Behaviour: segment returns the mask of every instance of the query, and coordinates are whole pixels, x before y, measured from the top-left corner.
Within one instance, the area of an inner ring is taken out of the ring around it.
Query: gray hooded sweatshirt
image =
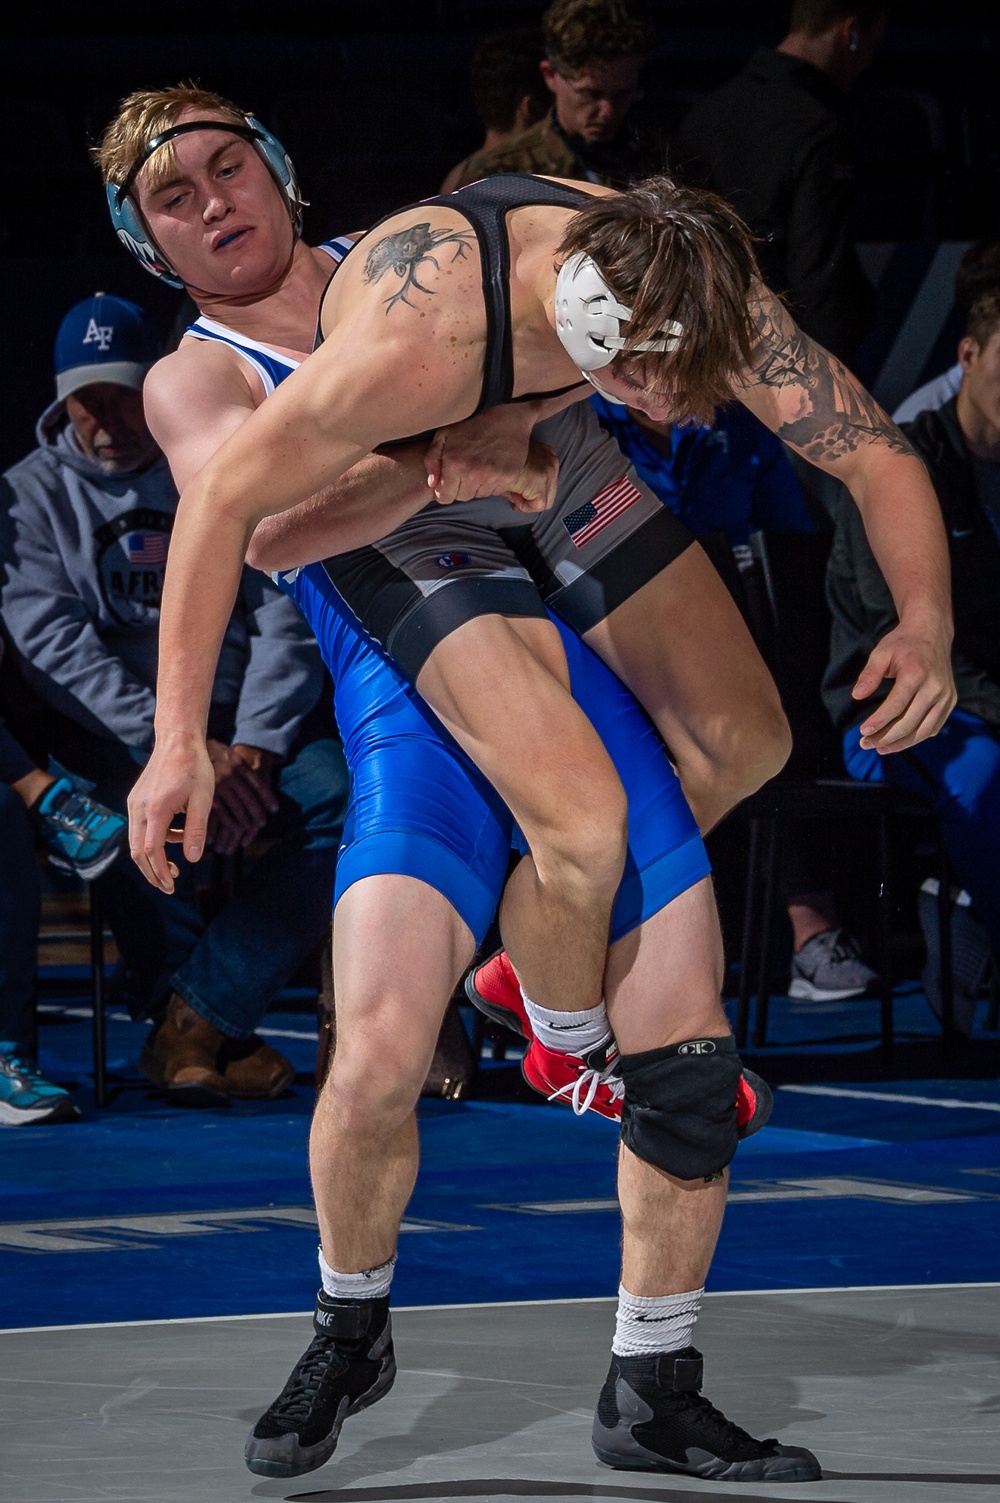
[[[108,475],[82,452],[60,401],[45,411],[36,428],[39,446],[0,479],[0,613],[26,679],[41,698],[94,734],[121,741],[142,758],[152,747],[159,610],[168,545],[178,497],[164,459],[142,472]],[[285,756],[323,688],[322,662],[314,638],[294,605],[261,573],[245,568],[236,607],[227,629],[213,691],[213,706],[226,706],[236,725],[229,739]]]

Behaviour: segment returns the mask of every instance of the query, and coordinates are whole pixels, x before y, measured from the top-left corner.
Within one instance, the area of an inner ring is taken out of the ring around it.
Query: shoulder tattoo
[[[390,273],[402,279],[402,286],[385,300],[387,314],[398,301],[414,308],[406,294],[412,289],[435,296],[434,289],[421,285],[417,274],[422,262],[429,261],[440,271],[440,264],[434,252],[450,244],[455,247],[450,259],[452,263],[465,257],[468,246],[475,238],[473,232],[450,228],[432,230],[429,222],[424,222],[381,238],[369,251],[365,262],[364,281],[373,285]]]
[[[814,463],[825,464],[846,457],[864,444],[883,443],[896,452],[917,456],[905,437],[872,397],[842,363],[803,333],[774,296],[765,296],[756,307],[755,322],[757,337],[751,368],[754,383],[767,388],[797,388],[802,398],[798,412],[778,426],[777,434]]]

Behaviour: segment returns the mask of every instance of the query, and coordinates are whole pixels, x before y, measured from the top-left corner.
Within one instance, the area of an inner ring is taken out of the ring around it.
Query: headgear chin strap
[[[107,184],[106,193],[113,226],[122,243],[147,271],[174,287],[183,288],[184,284],[154,242],[131,195],[131,190],[140,171],[156,150],[172,139],[191,132],[214,130],[232,134],[249,142],[264,162],[285,199],[296,237],[301,235],[303,200],[294,167],[282,144],[254,116],[246,115],[242,124],[219,120],[194,120],[171,127],[152,138],[132,165],[121,185]]]
[[[622,352],[627,342],[621,331],[632,317],[632,311],[616,299],[595,262],[586,253],[578,252],[568,258],[557,274],[555,293],[555,326],[562,344],[579,369],[584,373],[607,366]],[[671,319],[662,329],[663,338],[645,341],[631,346],[629,353],[670,352],[676,349],[683,334],[682,325]]]

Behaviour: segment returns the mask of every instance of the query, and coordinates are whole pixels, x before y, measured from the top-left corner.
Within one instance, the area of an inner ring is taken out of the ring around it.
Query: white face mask
[[[632,318],[632,310],[617,300],[594,261],[582,252],[577,252],[564,263],[557,276],[555,292],[555,322],[557,334],[567,352],[584,375],[610,364],[627,344],[621,329]],[[632,347],[630,353],[671,352],[677,348],[684,331],[678,322],[671,320],[662,329],[662,338],[646,341]]]

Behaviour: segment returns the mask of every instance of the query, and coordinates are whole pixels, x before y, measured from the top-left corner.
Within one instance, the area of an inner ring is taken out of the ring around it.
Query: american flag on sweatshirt
[[[163,532],[135,532],[127,535],[122,539],[122,544],[129,560],[133,565],[156,567],[166,563],[168,539]]]
[[[641,493],[626,474],[600,491],[592,500],[577,508],[562,520],[575,546],[582,548],[642,497]]]

